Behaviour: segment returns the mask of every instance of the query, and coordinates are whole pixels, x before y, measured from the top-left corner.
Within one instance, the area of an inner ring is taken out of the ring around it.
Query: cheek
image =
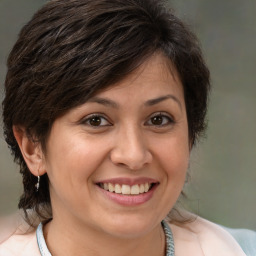
[[[49,144],[49,148],[47,156],[47,170],[50,181],[53,183],[58,179],[64,184],[72,183],[72,184],[77,186],[80,182],[82,184],[85,180],[89,179],[92,174],[100,163],[101,163],[104,156],[104,148],[101,142],[101,146],[100,146],[92,140],[85,138],[81,135],[74,135],[72,136],[60,136],[52,137]]]
[[[177,182],[177,180],[183,181],[185,178],[189,162],[190,153],[188,140],[184,136],[184,139],[182,139],[170,138],[165,140],[155,148],[155,154],[157,154],[157,157],[161,166],[161,167],[169,177],[167,178],[169,179]]]

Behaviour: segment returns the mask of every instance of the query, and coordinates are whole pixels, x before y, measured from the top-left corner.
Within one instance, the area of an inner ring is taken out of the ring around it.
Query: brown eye
[[[111,124],[106,118],[100,115],[94,115],[96,114],[92,115],[91,115],[86,118],[83,122],[85,124],[92,127],[97,127],[110,126]]]
[[[100,126],[102,121],[100,117],[98,116],[94,116],[96,117],[92,117],[89,121],[89,124],[93,126]]]
[[[146,122],[146,125],[152,126],[161,127],[169,125],[171,125],[175,122],[174,121],[168,114],[158,113],[154,115]]]
[[[157,125],[158,126],[163,124],[163,117],[161,116],[156,116],[152,118],[151,117],[151,122],[153,125]]]

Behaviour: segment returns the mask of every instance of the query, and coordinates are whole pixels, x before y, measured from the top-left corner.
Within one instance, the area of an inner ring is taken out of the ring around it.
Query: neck
[[[62,225],[53,219],[53,220],[45,225],[44,230],[44,234],[47,246],[52,255],[63,255],[61,256],[70,255],[99,255],[126,256],[130,255],[137,256],[145,255],[150,256],[157,256],[155,255],[164,256],[165,254],[165,235],[162,226],[160,224],[148,233],[144,235],[133,237],[128,237],[114,236],[106,233],[101,230],[97,230],[89,226],[85,226],[77,225],[73,223],[69,225],[65,222],[65,226]]]

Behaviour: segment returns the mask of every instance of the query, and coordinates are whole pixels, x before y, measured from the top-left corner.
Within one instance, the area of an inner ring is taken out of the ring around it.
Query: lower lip
[[[111,200],[118,204],[125,206],[135,206],[140,205],[145,203],[151,199],[157,187],[157,184],[156,184],[147,192],[142,194],[136,195],[127,195],[119,194],[107,191],[99,187],[98,187],[104,194],[107,197]]]

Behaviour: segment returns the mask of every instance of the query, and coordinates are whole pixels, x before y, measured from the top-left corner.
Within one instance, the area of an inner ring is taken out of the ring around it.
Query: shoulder
[[[28,256],[32,255],[35,256],[40,255],[37,244],[36,234],[36,230],[34,228],[30,228],[24,221],[20,222],[15,219],[17,225],[12,224],[12,226],[5,227],[6,231],[5,232],[1,232],[1,234],[0,239],[1,237],[0,246],[0,256]]]
[[[234,229],[225,227],[221,227],[230,233],[239,244],[247,256],[255,256],[256,254],[256,231],[254,231],[246,229]]]
[[[40,255],[39,251],[37,247],[37,242],[36,238],[35,231],[27,234],[15,234],[10,237],[2,243],[0,245],[0,256],[25,256],[34,255],[32,256]]]
[[[239,244],[237,240],[224,228],[218,225],[200,217],[191,214],[193,221],[183,224],[170,224],[173,234],[175,246],[175,251],[181,255],[186,255],[184,249],[188,244],[191,248],[198,253],[195,255],[202,255],[213,256],[217,255],[222,256],[244,256],[246,255],[242,248]]]

